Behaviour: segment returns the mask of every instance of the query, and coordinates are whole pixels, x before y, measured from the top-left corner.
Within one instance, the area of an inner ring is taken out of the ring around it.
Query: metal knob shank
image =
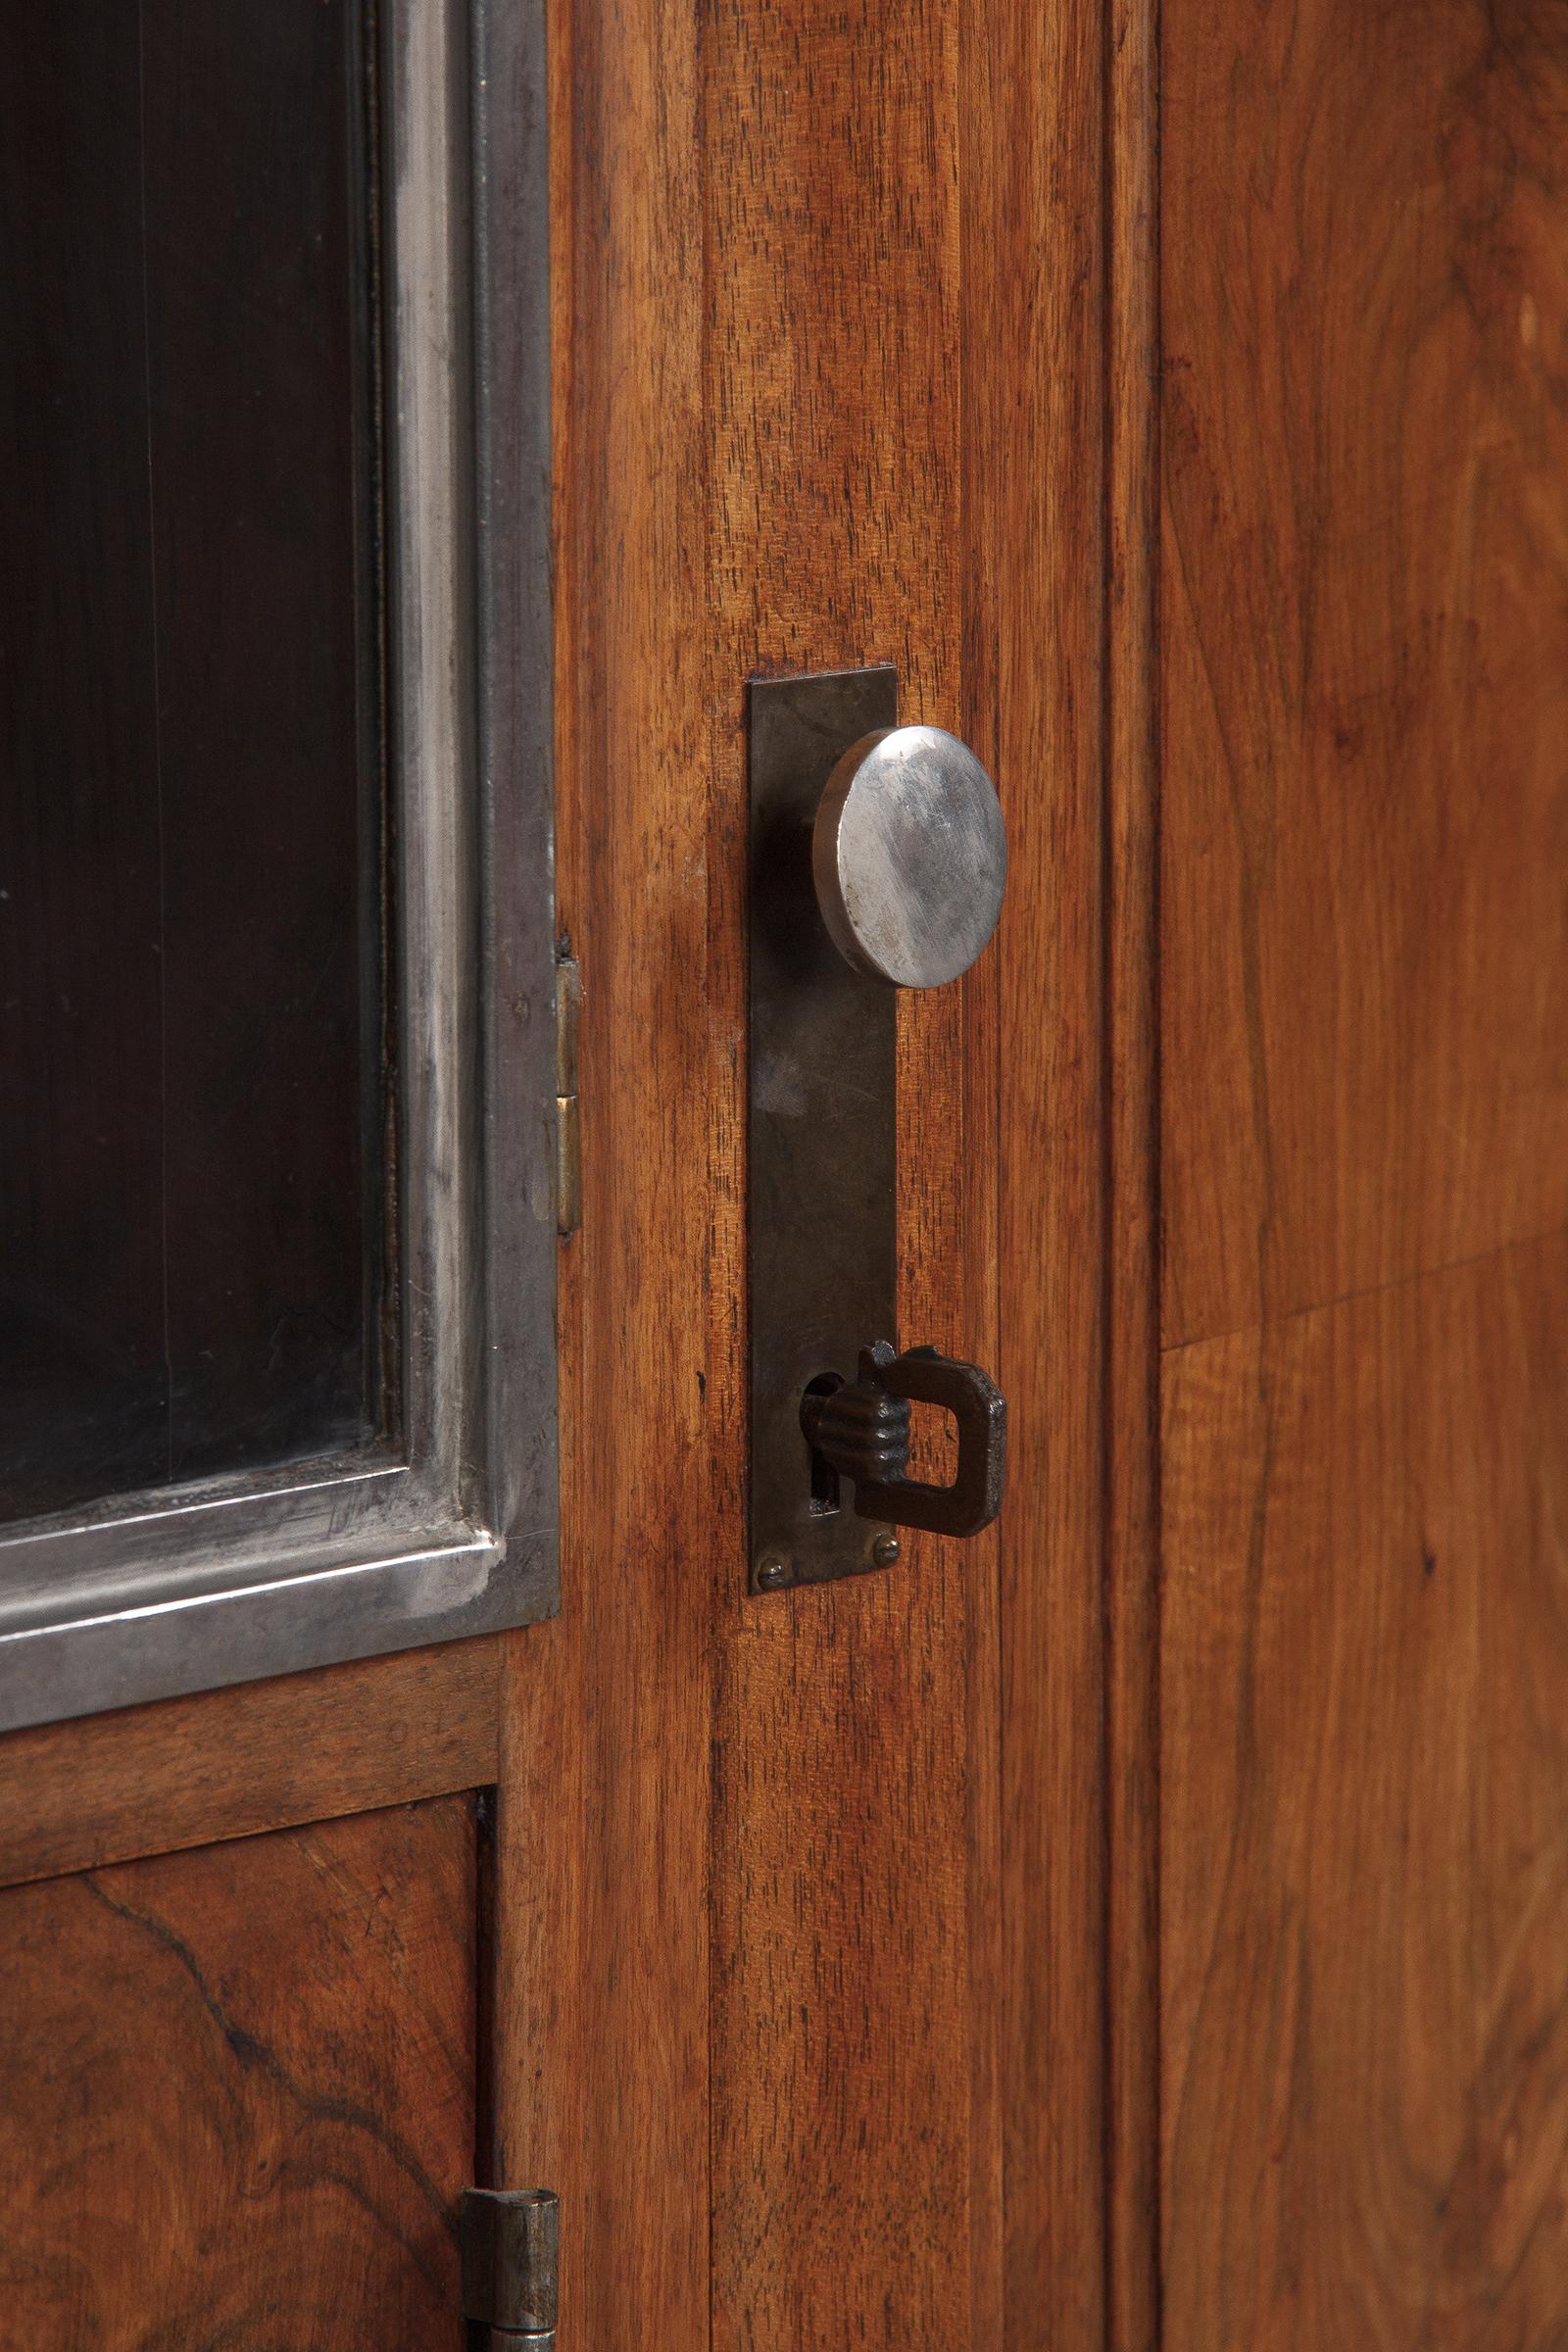
[[[999,918],[1006,872],[1006,831],[995,787],[978,759],[959,739],[937,727],[913,725],[874,731],[852,746],[833,768],[815,814],[812,837],[812,868],[818,906],[832,941],[851,966],[896,986],[940,987],[969,968],[987,944]]]

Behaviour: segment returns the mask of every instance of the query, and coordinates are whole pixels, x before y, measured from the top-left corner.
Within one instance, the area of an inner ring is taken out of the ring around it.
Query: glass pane
[[[86,0],[70,8],[0,7],[0,429],[4,600],[0,612],[0,1515],[14,1518],[142,1486],[276,1462],[364,1441],[381,1425],[382,1029],[380,756],[367,39],[348,0]]]

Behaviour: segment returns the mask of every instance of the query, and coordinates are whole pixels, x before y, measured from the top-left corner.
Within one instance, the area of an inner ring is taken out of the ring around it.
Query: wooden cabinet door
[[[413,165],[383,187],[387,528],[402,553],[382,621],[422,691],[387,706],[400,756],[472,763],[478,787],[461,821],[438,793],[391,829],[436,878],[393,963],[421,1007],[397,1072],[437,1122],[398,1175],[431,1210],[428,1264],[399,1233],[424,1398],[404,1419],[467,1508],[399,1589],[402,1633],[292,1675],[270,1649],[228,1654],[229,1690],[156,1648],[163,1617],[122,1612],[64,1719],[14,1731],[4,1748],[4,2335],[37,2346],[447,2344],[462,2334],[454,2215],[466,2179],[551,2185],[563,2199],[562,2345],[906,2343],[1092,2325],[1100,2294],[1100,29],[1087,11],[1034,22],[1005,5],[875,11],[565,0],[550,8],[544,91],[534,10],[401,0],[383,12],[395,69],[370,93]],[[1002,939],[963,983],[908,1003],[901,1023],[901,1335],[986,1364],[1010,1397],[1015,1445],[1005,1538],[907,1544],[897,1570],[801,1592],[750,1596],[745,1523],[745,693],[759,673],[893,663],[904,712],[965,735],[1000,780],[1018,877]],[[524,1384],[486,1386],[544,1192],[526,1147],[555,1110],[508,1091],[550,1025],[495,911],[508,881],[548,870],[515,795],[554,731],[556,931],[581,971],[581,1222],[560,1244],[561,1614],[501,1634],[554,1598],[537,1518],[541,1441]],[[286,80],[299,63],[271,7],[148,5],[162,59],[150,102],[57,56],[39,77],[58,113],[83,85],[135,154],[210,119],[191,99],[192,57],[238,10]],[[547,96],[555,680],[528,671],[544,466],[507,383],[542,384],[539,293],[505,259],[526,237]],[[451,1275],[450,1214],[482,1233],[479,1322],[455,1326],[427,1288]],[[466,1178],[443,1107],[475,1084],[514,1139]],[[210,124],[219,184],[251,119],[243,75]],[[85,180],[145,247],[137,169]],[[478,289],[470,317],[441,268],[471,215]],[[215,511],[190,498],[221,585],[245,574]],[[179,616],[221,653],[231,608],[215,592]],[[199,220],[245,287],[245,238],[210,204]],[[145,1292],[159,1338],[162,1265],[186,1226],[165,1211]],[[93,22],[147,73],[141,30],[100,8]],[[211,267],[185,303],[199,344],[220,290]],[[263,128],[309,153],[303,114],[278,100]],[[185,700],[191,758],[228,705]],[[490,991],[477,1037],[452,1011],[470,982]],[[168,1330],[152,1350],[153,1418],[167,1414]],[[153,190],[180,237],[177,171]],[[143,747],[158,782],[158,675]],[[480,559],[463,571],[465,496]]]
[[[1568,41],[1554,6],[1200,8],[1191,0],[551,0],[545,10],[400,0],[458,78],[404,73],[467,145],[445,210],[392,209],[407,252],[479,221],[476,314],[408,307],[422,365],[392,442],[431,431],[475,499],[476,571],[438,554],[394,612],[452,624],[404,739],[475,746],[474,831],[440,834],[450,876],[494,820],[493,875],[548,871],[510,779],[554,743],[553,942],[580,970],[580,1214],[559,1240],[523,1145],[464,1196],[488,1238],[483,1312],[504,1319],[544,1215],[559,1278],[560,1600],[525,1503],[545,1441],[524,1382],[435,1449],[460,1491],[507,1494],[516,1517],[448,1528],[450,1573],[497,1592],[510,1558],[538,1605],[422,1628],[446,1639],[32,1725],[0,1743],[0,2344],[422,2348],[462,2339],[455,2206],[467,2180],[550,2185],[562,2198],[561,2351],[896,2347],[1544,2346],[1564,2339],[1560,1680],[1568,1262],[1563,155]],[[1012,865],[997,941],[961,982],[900,1003],[900,1333],[986,1365],[1009,1400],[1010,1485],[1000,1525],[965,1545],[919,1538],[886,1573],[754,1595],[747,1546],[747,688],[753,677],[893,663],[904,712],[964,736],[998,779]],[[519,980],[482,884],[418,932],[416,956],[483,969],[497,1025],[449,1035],[461,1070],[550,1079],[548,1004]],[[436,1350],[438,1399],[484,1391],[489,1348]],[[495,386],[549,381],[546,450]],[[546,210],[533,279],[503,268]],[[522,658],[541,622],[549,505],[550,657]]]

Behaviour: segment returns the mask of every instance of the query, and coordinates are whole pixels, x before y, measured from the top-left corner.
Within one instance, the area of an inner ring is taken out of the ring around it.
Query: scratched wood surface
[[[557,295],[558,775],[562,918],[583,962],[584,1214],[564,1280],[564,1616],[512,1644],[504,1704],[502,1871],[532,1898],[503,1904],[498,1984],[506,2161],[562,2188],[567,2234],[595,2248],[563,2301],[562,2352],[641,2337],[731,2347],[1033,2341],[1049,2307],[1060,2345],[1099,2343],[1098,1294],[1096,1268],[1099,693],[1098,18],[930,0],[900,9],[558,0],[553,19]],[[896,1573],[776,1599],[746,1597],[744,1521],[744,684],[749,672],[895,661],[906,713],[958,728],[994,761],[1020,852],[1000,943],[962,988],[906,1007],[901,1036],[903,1331],[997,1365],[1012,1396],[1018,1505],[1004,1544],[911,1544]],[[1001,1085],[1001,1021],[1030,1038]]]
[[[1159,1720],[1163,2341],[1175,2352],[1338,2345],[1547,2347],[1567,2338],[1568,1795],[1568,19],[1543,0],[1415,10],[1317,0],[1241,15],[1163,0],[1160,111],[1163,521],[1160,590],[1160,1032],[1164,1281],[1163,1598]]]
[[[462,2349],[453,2208],[474,2163],[476,1841],[471,1798],[454,1797],[73,1876],[6,1892],[0,1916],[0,2342],[32,2352],[205,2352],[205,2348],[339,2352],[349,2345]]]

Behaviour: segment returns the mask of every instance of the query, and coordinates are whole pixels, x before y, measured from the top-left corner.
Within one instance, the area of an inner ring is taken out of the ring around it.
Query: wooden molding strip
[[[1159,2339],[1158,2108],[1158,1691],[1159,1688],[1158,1361],[1157,632],[1158,391],[1157,0],[1116,0],[1106,19],[1107,221],[1106,487],[1109,557],[1106,677],[1107,833],[1106,1065],[1108,1070],[1105,1444],[1106,1480],[1105,1572],[1107,1788],[1106,1961],[1106,2340],[1111,2352],[1152,2352]]]
[[[498,1638],[483,1637],[14,1733],[0,1741],[0,1886],[314,1821],[375,1809],[490,1783],[496,1778]]]

